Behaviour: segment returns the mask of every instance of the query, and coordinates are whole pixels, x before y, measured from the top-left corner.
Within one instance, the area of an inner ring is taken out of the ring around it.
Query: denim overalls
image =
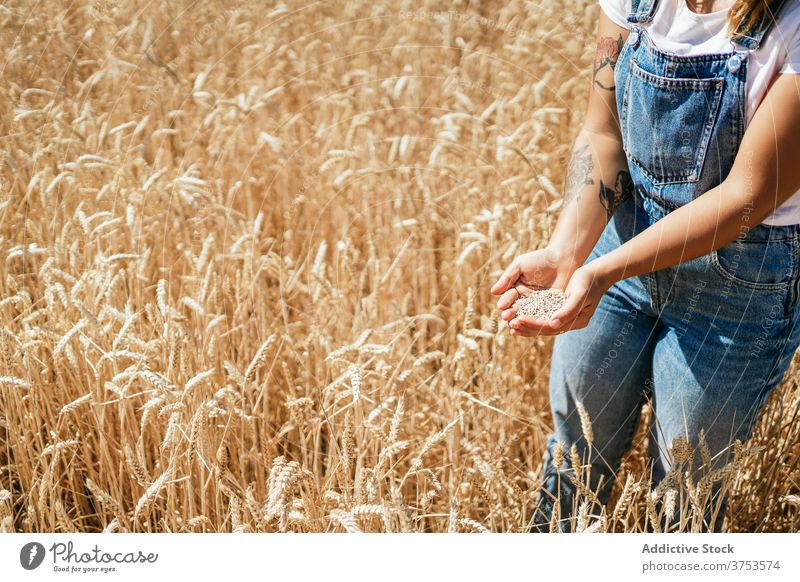
[[[582,402],[593,424],[592,485],[603,482],[599,497],[606,504],[623,453],[630,447],[645,398],[652,399],[654,418],[649,434],[649,453],[654,463],[653,484],[659,483],[671,466],[671,445],[675,437],[684,436],[696,447],[701,429],[712,455],[711,467],[704,467],[699,453],[693,464],[695,484],[707,469],[721,468],[732,456],[732,441],[747,439],[771,390],[778,385],[800,341],[798,290],[800,226],[771,226],[760,224],[719,250],[674,267],[620,281],[607,291],[588,326],[556,337],[552,361],[550,393],[555,432],[549,439],[543,469],[543,492],[533,530],[546,531],[552,504],[561,487],[561,517],[571,514],[574,490],[570,480],[569,448],[574,442],[585,459],[590,453],[582,433],[577,403]],[[733,37],[729,53],[680,56],[657,49],[647,31],[657,0],[633,0],[628,20],[633,27],[616,63],[616,96],[623,144],[636,195],[622,204],[608,224],[587,262],[612,250],[672,211],[721,183],[730,171],[745,130],[746,82],[750,52],[758,47],[769,27],[769,20]],[[720,530],[727,501],[714,487],[722,511],[707,512],[702,530]],[[560,439],[567,452],[559,480],[553,462],[554,445]],[[771,3],[775,15],[783,2]]]

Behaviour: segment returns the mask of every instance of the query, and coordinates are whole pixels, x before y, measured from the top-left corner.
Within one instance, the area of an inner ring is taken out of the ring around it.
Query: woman
[[[586,119],[576,139],[566,177],[563,210],[547,247],[517,257],[491,289],[513,336],[557,335],[552,359],[550,397],[555,428],[544,461],[542,494],[534,528],[547,529],[554,500],[560,499],[561,517],[568,517],[574,493],[567,454],[562,467],[553,467],[553,451],[559,440],[568,451],[574,442],[582,458],[591,459],[592,487],[598,487],[600,502],[607,502],[622,453],[630,446],[644,400],[651,398],[655,419],[649,436],[654,484],[669,472],[673,439],[683,436],[696,448],[702,431],[713,459],[698,469],[706,471],[725,465],[732,457],[731,442],[748,439],[760,409],[785,372],[800,341],[800,148],[800,81],[800,1],[600,0],[602,7],[592,85]],[[511,305],[531,286],[565,288],[567,304],[547,322],[518,316]],[[704,529],[721,530],[725,499],[719,499],[719,510],[707,513]],[[591,448],[582,437],[579,404],[587,411],[594,430]]]

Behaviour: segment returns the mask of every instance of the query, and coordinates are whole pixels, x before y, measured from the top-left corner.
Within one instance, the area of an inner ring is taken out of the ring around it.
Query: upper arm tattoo
[[[609,65],[613,72],[624,43],[621,33],[616,40],[612,37],[602,37],[597,44],[593,69],[593,83],[600,88],[610,91],[615,90],[615,84],[605,85],[597,79],[597,73]]]
[[[634,187],[632,179],[628,171],[623,170],[618,173],[613,188],[607,187],[601,179],[600,182],[600,190],[599,194],[601,202],[605,209],[609,220],[623,200],[632,197]]]
[[[584,187],[594,184],[591,174],[594,165],[591,152],[588,145],[583,145],[573,151],[568,164],[565,185],[565,194],[564,192],[565,203],[578,198],[581,191]]]

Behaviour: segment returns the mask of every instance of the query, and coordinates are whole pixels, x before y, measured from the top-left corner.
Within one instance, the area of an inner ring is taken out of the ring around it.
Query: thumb
[[[521,271],[518,260],[516,257],[506,269],[496,283],[491,287],[491,293],[497,295],[504,293],[521,275]]]
[[[583,287],[572,288],[568,285],[566,292],[567,298],[564,305],[552,315],[551,322],[554,327],[559,327],[565,322],[571,321],[577,317],[585,305],[587,299],[587,295]]]

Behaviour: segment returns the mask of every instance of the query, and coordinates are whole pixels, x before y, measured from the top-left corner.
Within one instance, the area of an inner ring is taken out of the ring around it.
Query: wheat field
[[[565,162],[585,109],[599,8],[593,0],[542,1],[246,2],[145,0],[80,2],[10,0],[0,8],[3,55],[0,108],[0,465],[0,530],[32,532],[313,532],[527,532],[536,500],[544,446],[551,429],[547,385],[551,339],[510,338],[488,289],[515,254],[543,246],[557,218]],[[794,366],[732,464],[719,474],[731,496],[726,531],[798,531],[800,527],[800,372]],[[583,485],[570,519],[576,531],[632,532],[652,530],[664,506],[684,510],[668,531],[699,531],[708,484],[678,469],[665,484],[649,483],[644,427],[651,417],[646,406],[634,446],[624,459],[609,506],[592,506],[593,492]],[[576,483],[589,483],[582,469]]]

